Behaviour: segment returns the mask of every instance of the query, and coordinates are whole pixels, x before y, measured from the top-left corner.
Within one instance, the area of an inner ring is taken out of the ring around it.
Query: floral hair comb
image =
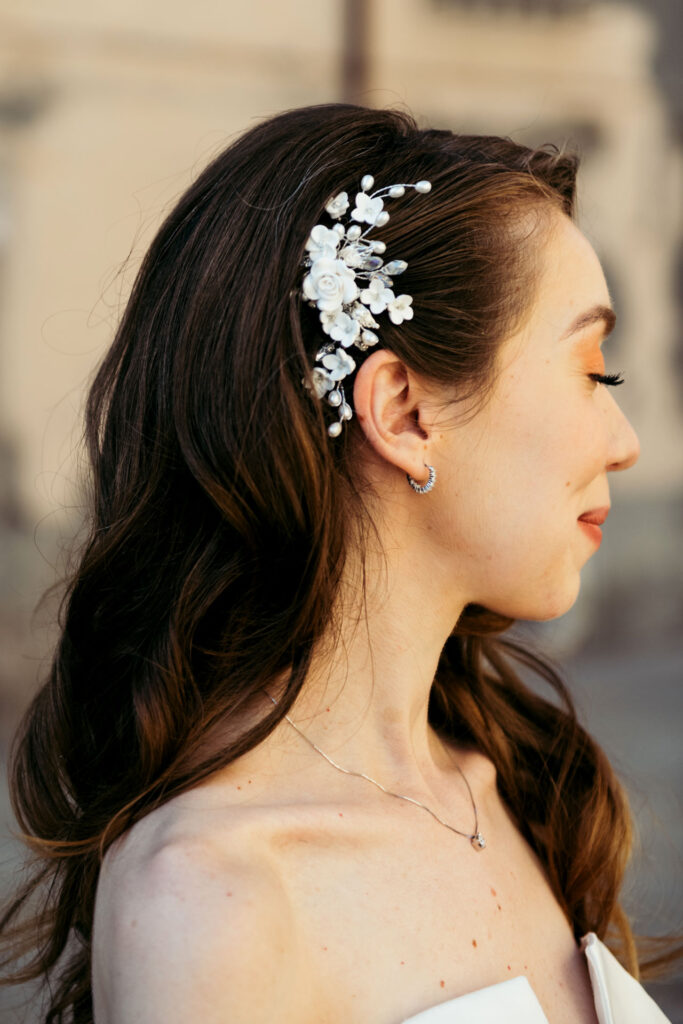
[[[366,238],[372,230],[387,223],[390,215],[384,208],[384,199],[402,197],[408,187],[426,195],[431,189],[431,183],[425,179],[413,184],[394,184],[368,194],[375,182],[370,174],[363,176],[347,225],[340,222],[351,204],[346,192],[337,193],[325,206],[326,213],[336,222],[331,228],[319,223],[313,227],[306,244],[307,254],[302,264],[307,270],[302,287],[302,295],[309,305],[318,309],[323,330],[331,339],[318,350],[310,378],[301,382],[318,399],[326,398],[328,404],[338,409],[338,419],[328,426],[328,434],[333,437],[340,436],[344,421],[352,418],[353,412],[345,397],[341,381],[355,370],[356,364],[347,350],[353,345],[363,352],[380,341],[375,331],[379,326],[374,317],[386,311],[391,321],[396,325],[413,318],[412,297],[406,294],[394,295],[393,278],[406,271],[407,263],[399,258],[384,263],[385,244],[380,240]]]

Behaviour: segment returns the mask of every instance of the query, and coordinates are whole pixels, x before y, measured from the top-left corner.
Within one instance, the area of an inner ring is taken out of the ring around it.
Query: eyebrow
[[[616,322],[616,314],[612,308],[601,304],[598,304],[580,314],[576,317],[560,340],[564,340],[593,324],[602,321],[604,325],[603,337],[607,337],[614,329]]]

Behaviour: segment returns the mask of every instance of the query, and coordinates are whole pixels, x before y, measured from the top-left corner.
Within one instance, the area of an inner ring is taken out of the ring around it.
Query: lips
[[[579,520],[588,523],[598,525],[602,525],[606,520],[610,510],[610,506],[607,506],[592,510],[583,514],[579,518]]]

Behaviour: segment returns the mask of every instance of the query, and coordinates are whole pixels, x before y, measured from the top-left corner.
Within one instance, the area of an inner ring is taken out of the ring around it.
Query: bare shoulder
[[[149,1024],[163,1020],[168,1024],[199,1020],[206,1024],[216,1022],[305,1021],[308,1001],[302,985],[292,934],[291,913],[286,893],[264,847],[236,808],[233,825],[223,823],[219,837],[183,812],[179,814],[171,802],[140,821],[106,853],[98,882],[93,939],[93,995],[96,1024]]]

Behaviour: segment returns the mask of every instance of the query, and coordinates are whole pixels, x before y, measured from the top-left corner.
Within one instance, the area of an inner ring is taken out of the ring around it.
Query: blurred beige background
[[[681,3],[677,0],[468,0],[291,0],[287,3],[226,0],[116,0],[0,0],[0,749],[4,763],[17,718],[46,669],[54,633],[54,604],[32,615],[42,591],[64,567],[64,553],[80,522],[80,481],[85,470],[79,445],[84,387],[112,337],[142,255],[164,213],[218,149],[256,121],[288,107],[343,99],[377,106],[404,105],[425,125],[510,136],[522,144],[567,143],[580,149],[578,223],[602,259],[619,326],[605,346],[607,370],[626,376],[617,398],[640,436],[642,451],[637,467],[610,480],[613,507],[600,551],[584,568],[579,601],[562,620],[519,626],[561,664],[589,726],[603,742],[629,788],[641,833],[641,848],[628,879],[628,902],[639,923],[656,931],[681,925],[681,700],[683,665],[683,348],[680,328],[682,192]],[[20,854],[8,831],[12,820],[3,789],[0,882],[6,888]],[[674,1020],[683,1020],[680,988],[672,984],[655,992]],[[0,1013],[6,1021],[23,1019],[0,993]]]

